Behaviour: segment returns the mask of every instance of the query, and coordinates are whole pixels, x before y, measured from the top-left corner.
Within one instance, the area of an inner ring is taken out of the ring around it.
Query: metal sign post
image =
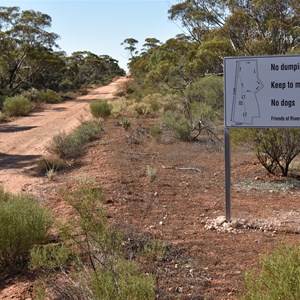
[[[230,139],[229,128],[225,127],[224,131],[225,149],[225,189],[226,193],[225,194],[226,218],[226,222],[230,224],[231,218],[231,194],[230,196],[231,188],[231,182],[230,153]]]
[[[232,128],[291,128],[300,127],[300,55],[292,56],[269,56],[247,57],[230,57],[224,58],[224,101],[225,107],[224,111],[225,141],[225,177],[226,199],[226,221],[230,223],[231,215],[231,208],[230,193],[231,189],[230,168],[230,140],[229,129]]]

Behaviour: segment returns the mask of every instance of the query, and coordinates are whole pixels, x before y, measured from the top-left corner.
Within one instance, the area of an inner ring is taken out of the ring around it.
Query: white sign
[[[225,127],[300,127],[300,55],[296,56],[271,56],[249,57],[230,57],[224,59],[225,91]]]

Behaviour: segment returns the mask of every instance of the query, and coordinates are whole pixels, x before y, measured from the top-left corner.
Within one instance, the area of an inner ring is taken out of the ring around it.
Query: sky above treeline
[[[172,5],[177,4],[179,0],[68,0],[1,0],[1,6],[18,6],[22,10],[32,9],[50,15],[52,19],[52,26],[51,31],[57,33],[60,37],[58,43],[61,49],[69,55],[73,52],[78,51],[90,51],[99,55],[109,55],[119,61],[119,65],[126,70],[129,57],[129,53],[124,50],[124,45],[120,44],[127,38],[133,38],[139,41],[138,47],[142,47],[146,38],[156,38],[162,42],[174,37],[179,34],[184,32],[178,23],[173,22],[168,19],[168,11]]]

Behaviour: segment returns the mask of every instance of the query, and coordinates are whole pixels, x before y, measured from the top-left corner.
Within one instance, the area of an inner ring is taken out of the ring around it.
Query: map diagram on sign
[[[253,124],[253,118],[260,118],[260,113],[259,104],[257,100],[256,95],[264,86],[258,76],[258,63],[256,59],[250,59],[248,60],[241,60],[236,62],[236,67],[235,82],[233,92],[233,100],[231,117],[231,121],[235,122],[236,125],[249,124]]]

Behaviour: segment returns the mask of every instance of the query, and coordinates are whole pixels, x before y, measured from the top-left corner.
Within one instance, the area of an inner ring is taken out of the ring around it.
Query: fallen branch
[[[168,166],[163,166],[162,164],[162,168],[164,169],[168,169],[183,170],[191,170],[196,171],[200,173],[202,173],[202,170],[198,169],[199,168],[189,167],[184,167]]]

